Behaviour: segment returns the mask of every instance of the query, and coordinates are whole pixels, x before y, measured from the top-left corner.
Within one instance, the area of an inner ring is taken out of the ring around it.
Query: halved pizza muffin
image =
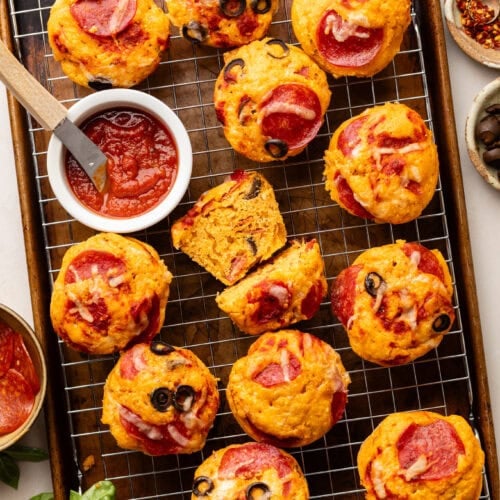
[[[303,49],[309,55],[326,71],[336,77],[348,76],[365,77],[373,76],[388,65],[400,49],[404,34],[410,22],[411,0],[293,0],[291,15],[293,30]]]
[[[56,0],[51,9],[47,25],[49,42],[56,60],[60,62],[64,73],[77,84],[97,90],[113,87],[132,87],[142,81],[156,69],[168,44],[170,25],[167,15],[153,0]]]
[[[321,128],[331,95],[326,76],[316,63],[299,48],[285,43],[281,40],[266,38],[225,53],[224,58],[225,64],[216,81],[214,95],[214,102],[218,120],[223,124],[225,137],[236,151],[254,161],[267,162],[286,159],[303,151]]]

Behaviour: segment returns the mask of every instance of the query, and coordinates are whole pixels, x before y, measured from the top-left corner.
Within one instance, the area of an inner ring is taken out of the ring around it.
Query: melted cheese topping
[[[179,432],[173,424],[171,424],[166,427],[171,438],[178,444],[182,447],[184,447],[188,445],[190,441]]]
[[[348,21],[342,19],[341,17],[334,14],[329,14],[326,19],[325,31],[324,32],[326,36],[330,34],[339,42],[343,42],[350,37],[367,38],[371,35],[367,32],[357,32],[359,26]]]
[[[384,473],[384,469],[382,465],[376,461],[372,461],[371,477],[375,493],[379,499],[383,499],[387,498],[387,495],[385,487]]]
[[[281,366],[283,373],[285,383],[286,382],[290,382],[289,359],[289,354],[287,349],[282,349],[280,353],[280,360]]]
[[[426,455],[420,455],[416,461],[406,470],[403,469],[402,472],[406,481],[408,482],[418,477],[427,471],[433,464],[433,462],[428,462]]]
[[[316,119],[316,115],[315,111],[311,109],[292,102],[271,101],[268,105],[264,106],[263,111],[263,116],[267,116],[275,113],[292,114],[296,115],[306,120],[312,120]]]
[[[384,155],[398,154],[403,155],[424,149],[422,145],[418,143],[412,143],[400,148],[392,147],[379,147],[373,149],[373,157],[376,163],[376,168],[380,171],[383,167],[381,163],[381,157]]]
[[[383,281],[378,288],[374,304],[373,305],[373,311],[376,313],[379,309],[382,302],[383,296],[387,290],[387,284]]]
[[[121,405],[119,408],[119,413],[121,418],[138,428],[138,430],[148,438],[157,441],[163,439],[163,435],[158,427],[154,425],[145,422],[138,416]]]

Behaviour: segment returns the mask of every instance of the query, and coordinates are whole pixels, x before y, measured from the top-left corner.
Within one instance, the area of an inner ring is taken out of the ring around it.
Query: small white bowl
[[[472,163],[481,176],[492,186],[496,189],[500,190],[500,170],[490,166],[483,161],[482,156],[486,148],[484,144],[476,136],[476,125],[483,117],[487,115],[485,109],[492,104],[500,102],[500,76],[488,84],[478,93],[474,99],[466,120],[465,131],[465,137],[468,153]]]
[[[39,379],[40,387],[38,394],[35,396],[35,400],[30,414],[23,424],[12,432],[0,436],[0,452],[14,444],[28,432],[41,410],[45,397],[47,381],[47,377],[46,364],[43,351],[39,341],[34,332],[27,322],[11,309],[4,305],[0,304],[0,322],[5,323],[22,336],[26,349],[30,356]]]
[[[179,204],[187,189],[191,178],[192,168],[192,149],[188,134],[180,119],[167,105],[158,99],[144,92],[131,89],[109,89],[90,94],[73,105],[68,112],[68,116],[75,124],[80,125],[87,119],[100,112],[121,107],[134,108],[150,114],[164,124],[171,134],[176,144],[178,159],[178,169],[174,183],[166,197],[151,209],[139,215],[123,218],[107,216],[98,213],[85,206],[75,195],[69,184],[65,170],[65,161],[66,149],[58,138],[53,134],[49,142],[47,154],[47,167],[50,184],[55,195],[66,211],[77,220],[89,227],[99,231],[121,233],[128,233],[141,230],[156,224],[164,218]]]
[[[467,35],[464,30],[461,23],[461,14],[457,4],[457,0],[445,0],[444,7],[444,14],[449,31],[454,40],[464,53],[473,59],[485,65],[496,69],[500,68],[500,50],[486,48]]]

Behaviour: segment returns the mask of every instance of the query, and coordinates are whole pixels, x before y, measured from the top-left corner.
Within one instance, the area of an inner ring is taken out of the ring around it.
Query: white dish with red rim
[[[0,324],[6,325],[13,331],[21,336],[25,347],[25,351],[20,351],[28,354],[38,379],[39,388],[36,394],[30,393],[29,397],[25,394],[20,393],[16,396],[15,391],[22,391],[25,383],[26,378],[20,374],[14,365],[21,356],[13,354],[10,364],[12,371],[16,372],[14,377],[3,375],[4,383],[13,380],[17,380],[17,385],[10,388],[13,390],[12,397],[17,403],[28,404],[28,399],[32,404],[31,409],[25,419],[13,430],[5,434],[0,435],[0,451],[9,447],[18,441],[28,432],[41,410],[45,397],[47,380],[46,363],[41,345],[35,333],[25,320],[7,306],[0,304]],[[4,414],[0,420],[4,423],[4,418],[18,418],[21,413],[18,407],[10,410],[8,417],[6,408],[2,407],[0,411]],[[24,357],[21,363],[26,366],[21,367],[24,372],[29,362]],[[4,355],[6,347],[0,341],[0,350],[4,349]],[[5,362],[6,356],[2,356],[0,351],[0,361]],[[13,352],[17,348],[12,347]]]
[[[473,59],[489,67],[500,69],[500,51],[493,48],[487,48],[469,36],[465,31],[462,25],[462,15],[457,4],[457,0],[445,0],[444,5],[444,15],[450,34],[463,52]]]
[[[65,166],[66,150],[61,141],[53,134],[50,140],[47,153],[47,168],[50,184],[55,195],[65,210],[74,218],[89,227],[99,231],[122,233],[129,233],[150,227],[164,219],[178,205],[188,188],[192,171],[192,148],[188,134],[183,124],[176,114],[163,102],[151,95],[138,90],[114,88],[93,93],[74,104],[68,111],[68,118],[79,126],[87,119],[101,112],[121,108],[131,108],[141,111],[155,118],[170,132],[177,151],[177,173],[168,194],[152,208],[140,214],[124,217],[106,216],[89,208],[78,199],[69,183]]]

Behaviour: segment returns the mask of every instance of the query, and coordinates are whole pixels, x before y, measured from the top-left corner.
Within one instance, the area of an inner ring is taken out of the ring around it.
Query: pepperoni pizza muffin
[[[109,425],[110,431],[121,448],[132,450],[137,450],[149,455],[188,454],[201,450],[205,443],[208,433],[212,426],[219,406],[219,396],[216,380],[200,359],[187,349],[173,347],[160,340],[136,345],[123,353],[107,378],[104,388],[102,422]]]
[[[291,14],[292,28],[304,51],[309,55],[326,71],[336,77],[348,76],[367,77],[375,75],[390,63],[400,48],[404,34],[410,23],[411,0],[315,0],[293,0]]]
[[[172,276],[154,248],[136,239],[111,233],[101,233],[69,248],[63,258],[61,268],[53,287],[50,308],[50,314],[54,330],[69,346],[79,351],[95,354],[106,354],[122,350],[134,343],[148,341],[158,333],[163,324]]]
[[[287,248],[233,286],[227,288],[216,297],[217,304],[231,319],[236,326],[244,332],[253,335],[283,328],[303,320],[310,319],[318,310],[327,292],[327,283],[324,274],[324,264],[318,243],[314,239],[307,241],[293,240]]]
[[[329,344],[312,335],[294,330],[282,330],[274,333],[265,333],[250,347],[248,354],[235,362],[230,373],[226,394],[229,405],[234,416],[244,431],[254,440],[267,443],[284,448],[304,446],[313,442],[322,437],[341,417],[344,411],[347,399],[347,389],[350,382],[350,378],[343,365],[340,357]]]
[[[169,18],[173,25],[179,28],[183,37],[194,43],[225,49],[240,46],[262,38],[266,33],[278,8],[278,0],[205,0],[201,3],[197,0],[166,0]]]
[[[272,187],[262,175],[256,172],[236,170],[221,184],[203,193],[193,207],[181,218],[172,225],[171,232],[174,247],[181,250],[215,277],[226,285],[232,285],[245,276],[250,269],[261,261],[268,259],[286,243],[286,229]]]
[[[446,416],[426,411],[394,413],[385,418],[368,438],[362,443],[357,457],[358,469],[362,485],[366,488],[366,500],[388,498],[409,498],[417,500],[437,499],[442,500],[474,500],[479,498],[482,486],[482,470],[484,462],[484,453],[470,426],[461,416],[455,415]]]
[[[98,90],[113,87],[132,87],[150,75],[157,67],[168,44],[170,24],[167,15],[156,5],[154,0],[56,0],[51,9],[47,25],[49,41],[55,60],[59,61],[65,74],[77,84]]]
[[[331,308],[346,330],[353,351],[364,359],[383,366],[400,365],[414,360],[438,346],[451,327],[455,317],[452,302],[452,281],[446,262],[438,249],[430,250],[418,243],[409,243],[399,240],[395,243],[372,248],[362,253],[352,264],[338,275],[331,289]]]
[[[233,444],[216,451],[201,464],[196,470],[193,482],[191,500],[202,498],[217,500],[246,499],[283,499],[306,500],[310,497],[307,482],[300,467],[294,457],[286,452],[268,444],[248,442],[241,444]]]
[[[317,134],[323,122],[324,116],[330,101],[331,94],[325,73],[298,47],[286,44],[281,40],[267,38],[230,51],[224,54],[225,64],[216,81],[214,95],[214,102],[218,120],[222,123],[225,136],[235,150],[250,159],[259,162],[270,162],[276,160],[282,160],[300,153]]]
[[[325,154],[325,187],[334,201],[351,214],[381,223],[401,224],[413,220],[419,216],[433,197],[437,183],[439,171],[439,164],[436,146],[432,134],[419,114],[402,103],[387,103],[367,109],[362,113],[342,123],[332,136],[329,147]]]

